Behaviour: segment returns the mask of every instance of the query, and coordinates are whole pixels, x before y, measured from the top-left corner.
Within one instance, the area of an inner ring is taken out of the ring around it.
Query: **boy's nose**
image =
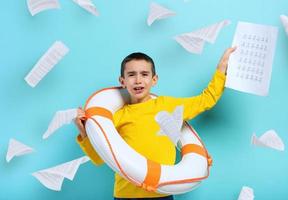
[[[136,83],[141,83],[141,76],[136,76]]]

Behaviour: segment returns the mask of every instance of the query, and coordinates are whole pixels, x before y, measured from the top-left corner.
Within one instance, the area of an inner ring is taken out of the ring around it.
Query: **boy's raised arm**
[[[184,120],[189,120],[206,110],[208,110],[214,106],[223,94],[226,78],[225,74],[227,70],[229,57],[231,53],[235,51],[236,47],[232,48],[228,48],[224,53],[217,66],[217,69],[212,79],[208,85],[203,91],[200,95],[195,96],[186,98],[173,98],[169,100],[169,98],[166,100],[168,100],[170,105],[174,106],[183,105],[184,107],[184,111],[183,116]]]

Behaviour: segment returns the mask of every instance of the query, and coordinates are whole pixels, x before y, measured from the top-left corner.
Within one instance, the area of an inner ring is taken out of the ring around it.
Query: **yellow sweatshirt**
[[[173,165],[176,158],[176,151],[174,145],[167,136],[160,136],[157,134],[160,129],[159,125],[155,122],[155,115],[160,111],[164,111],[173,112],[176,106],[184,105],[183,120],[190,120],[202,112],[209,109],[214,106],[223,93],[226,78],[224,74],[217,70],[216,73],[206,89],[201,94],[197,96],[186,98],[177,98],[164,96],[160,96],[155,99],[151,99],[142,103],[124,105],[121,109],[116,112],[113,117],[115,127],[124,140],[133,148],[138,152],[147,158],[162,164],[168,164]],[[116,173],[115,174],[114,193],[114,197],[123,198],[135,198],[156,197],[167,196],[165,195],[147,191],[134,185]],[[82,149],[91,159],[96,165],[102,164],[103,162],[93,148],[87,136],[83,141],[79,135],[77,141]]]

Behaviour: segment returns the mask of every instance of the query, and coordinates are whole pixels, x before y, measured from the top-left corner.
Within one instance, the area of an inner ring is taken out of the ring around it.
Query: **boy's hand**
[[[236,50],[236,47],[232,47],[234,48],[230,48],[226,49],[226,50],[223,55],[217,67],[218,70],[222,72],[222,73],[226,75],[227,70],[228,66],[228,61],[231,54],[232,53]]]
[[[80,106],[77,111],[77,116],[74,121],[74,122],[76,125],[79,131],[82,138],[82,139],[86,137],[87,135],[84,125],[84,123],[86,120],[85,113],[84,111]]]

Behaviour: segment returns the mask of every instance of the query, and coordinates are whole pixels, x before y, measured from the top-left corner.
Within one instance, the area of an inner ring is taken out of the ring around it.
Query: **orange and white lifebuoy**
[[[124,141],[117,131],[113,123],[113,114],[125,104],[129,101],[129,96],[126,90],[119,87],[106,88],[96,92],[87,100],[85,107],[85,111],[87,119],[85,127],[90,141],[93,147],[99,155],[109,167],[132,183],[147,190],[165,194],[178,194],[187,192],[193,189],[201,183],[201,181],[209,176],[209,168],[212,162],[201,140],[193,128],[186,122],[182,128],[180,140],[182,146],[181,150],[182,158],[180,162],[174,165],[163,165],[150,160],[137,152]]]

